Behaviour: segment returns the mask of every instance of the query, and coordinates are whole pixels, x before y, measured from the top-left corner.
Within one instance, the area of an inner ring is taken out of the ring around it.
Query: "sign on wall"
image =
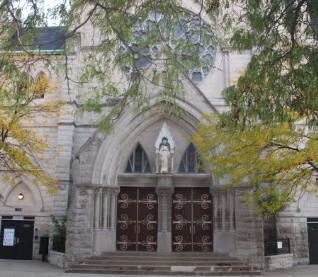
[[[4,228],[3,247],[4,246],[14,246],[14,239],[15,229],[13,228]]]

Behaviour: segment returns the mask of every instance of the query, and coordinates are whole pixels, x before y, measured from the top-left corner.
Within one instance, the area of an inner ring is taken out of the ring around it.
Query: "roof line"
[[[55,49],[57,50],[28,50],[28,52],[35,53],[52,54],[62,54],[64,50],[60,49]],[[13,54],[11,53],[18,54],[22,54],[27,52],[25,51],[20,50],[18,51],[0,51],[0,54]]]

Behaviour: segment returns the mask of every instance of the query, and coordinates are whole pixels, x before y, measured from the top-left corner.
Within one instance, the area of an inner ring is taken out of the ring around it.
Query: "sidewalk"
[[[43,263],[40,261],[27,261],[5,260],[0,260],[0,277],[59,277],[57,276],[66,277],[95,277],[99,276],[108,277],[120,277],[137,276],[135,275],[122,275],[90,274],[80,274],[70,273],[66,274],[64,270],[52,265],[48,263]],[[309,277],[318,276],[318,265],[310,265],[308,266],[298,266],[290,269],[274,272],[264,272],[262,276],[278,277],[282,277],[286,276],[291,277]],[[146,277],[159,277],[156,275],[140,275]],[[171,275],[165,275],[165,277],[169,277]],[[178,277],[180,276],[174,275],[172,277]],[[192,277],[190,274],[188,277]]]

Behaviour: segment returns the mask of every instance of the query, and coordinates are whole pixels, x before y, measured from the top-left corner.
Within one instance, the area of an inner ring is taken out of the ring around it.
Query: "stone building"
[[[251,55],[249,51],[239,54],[228,49],[214,48],[210,55],[220,70],[212,69],[207,73],[200,76],[184,76],[184,85],[186,92],[185,98],[176,100],[188,113],[180,118],[166,115],[160,116],[156,112],[159,107],[155,106],[156,93],[151,100],[153,113],[133,113],[129,107],[115,124],[113,133],[106,134],[90,125],[88,121],[96,116],[88,113],[82,118],[66,113],[59,120],[32,126],[40,134],[50,134],[50,147],[59,147],[59,156],[48,153],[49,162],[41,165],[48,174],[58,180],[59,191],[54,195],[48,195],[45,187],[36,188],[26,175],[14,187],[0,181],[0,192],[4,197],[0,207],[2,242],[0,248],[0,258],[39,258],[39,238],[52,236],[51,214],[68,216],[65,261],[66,267],[93,255],[108,251],[155,251],[159,252],[208,251],[230,254],[249,263],[263,268],[265,263],[264,252],[264,239],[290,239],[290,246],[294,264],[315,262],[310,250],[308,234],[315,234],[310,230],[318,220],[318,199],[314,196],[306,195],[279,215],[273,224],[265,223],[254,212],[253,207],[245,206],[240,197],[244,191],[244,187],[238,187],[228,190],[224,189],[227,179],[215,179],[209,171],[201,171],[194,168],[197,162],[196,145],[189,142],[188,137],[196,133],[202,113],[223,112],[226,108],[221,93],[238,74],[238,70],[249,62]],[[43,72],[58,82],[59,88],[56,96],[62,99],[76,101],[76,97],[84,92],[86,88],[79,88],[73,83],[70,91],[64,79],[45,69],[39,64],[34,72],[34,77]],[[3,246],[4,229],[9,226],[16,229],[15,239],[27,229],[32,238],[22,247],[29,249],[26,255],[21,254],[16,241],[11,251],[7,252],[8,246]],[[81,47],[78,47],[71,65],[75,69],[82,66],[81,52],[89,50],[92,43],[93,29],[88,25],[81,29]],[[196,13],[200,7],[189,1],[184,1],[184,8]],[[106,110],[110,111],[117,100],[105,102]],[[70,103],[64,111],[73,111],[77,105]],[[72,78],[77,79],[77,71],[73,69]],[[21,192],[24,196],[23,201],[17,198]],[[153,87],[154,92],[159,88]]]

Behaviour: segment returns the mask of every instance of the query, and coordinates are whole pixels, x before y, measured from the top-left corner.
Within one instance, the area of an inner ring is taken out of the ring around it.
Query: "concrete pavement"
[[[70,273],[66,274],[64,270],[52,265],[48,263],[43,263],[40,261],[28,261],[6,260],[0,260],[0,277],[60,277],[58,276],[67,277],[94,277],[98,276],[109,277],[124,277],[137,276],[135,275],[118,275],[96,274],[82,274]],[[262,276],[277,277],[318,277],[318,265],[310,265],[306,266],[299,266],[292,268],[284,270],[273,272],[263,272]],[[146,277],[157,277],[159,276],[153,275],[140,275]],[[165,277],[169,277],[169,275],[165,275]],[[173,275],[173,277],[177,277],[179,276]],[[192,275],[187,276],[192,277]]]

